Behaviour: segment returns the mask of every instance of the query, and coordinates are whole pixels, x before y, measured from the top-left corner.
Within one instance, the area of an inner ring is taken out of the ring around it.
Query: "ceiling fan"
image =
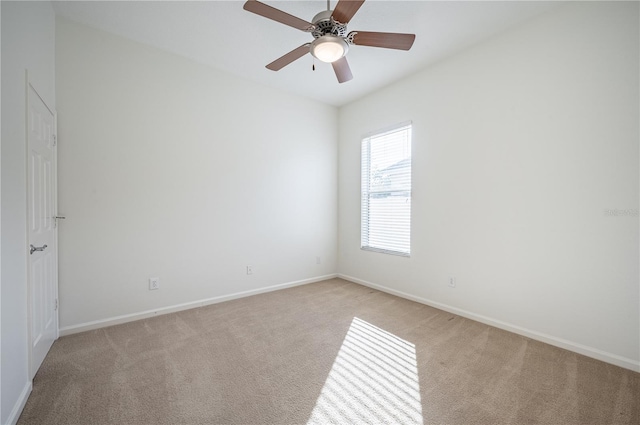
[[[347,33],[347,24],[363,4],[365,0],[339,0],[334,10],[330,10],[330,0],[327,0],[327,10],[316,14],[311,23],[256,0],[247,0],[243,7],[246,10],[305,32],[311,33],[314,38],[312,42],[306,43],[265,66],[270,70],[277,71],[308,53],[323,62],[331,63],[339,83],[343,83],[353,78],[346,56],[350,45],[378,47],[402,50],[409,50],[412,46],[415,39],[414,34],[355,31]]]

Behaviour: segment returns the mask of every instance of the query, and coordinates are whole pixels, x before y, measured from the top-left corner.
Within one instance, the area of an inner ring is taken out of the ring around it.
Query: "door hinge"
[[[55,311],[59,310],[58,309],[58,300],[56,297],[55,302],[54,312]]]
[[[53,136],[53,146],[56,146],[57,144],[57,136],[55,133]]]
[[[66,217],[64,216],[54,216],[53,219],[54,224],[54,228],[56,228],[58,223],[58,220],[62,219],[66,219]]]

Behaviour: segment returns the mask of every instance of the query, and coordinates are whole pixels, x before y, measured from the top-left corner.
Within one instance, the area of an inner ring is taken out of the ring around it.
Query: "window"
[[[411,195],[411,123],[371,135],[362,140],[362,179],[361,188],[362,192],[361,205],[361,248],[369,250],[398,255],[409,256],[410,252]]]

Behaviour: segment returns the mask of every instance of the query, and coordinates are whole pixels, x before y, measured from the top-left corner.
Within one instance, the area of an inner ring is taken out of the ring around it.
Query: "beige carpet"
[[[640,378],[639,374],[346,281],[335,279],[61,338],[55,344],[35,378],[33,390],[18,424],[295,424],[318,423],[487,424],[640,424]]]

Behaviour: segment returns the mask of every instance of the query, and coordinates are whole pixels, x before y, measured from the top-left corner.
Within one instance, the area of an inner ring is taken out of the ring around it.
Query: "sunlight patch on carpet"
[[[423,424],[416,356],[414,345],[361,319],[354,317],[307,424],[348,423],[384,423]]]

